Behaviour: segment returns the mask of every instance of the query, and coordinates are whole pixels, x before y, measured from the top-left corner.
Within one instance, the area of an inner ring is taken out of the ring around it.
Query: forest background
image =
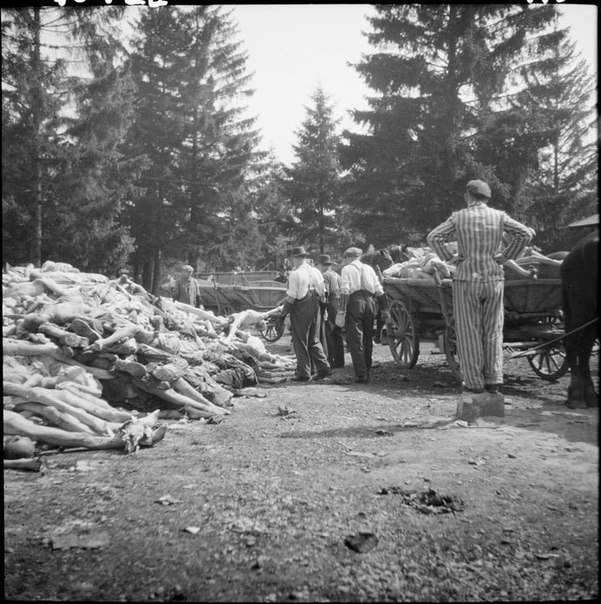
[[[247,55],[230,5],[144,7],[118,6],[46,6],[2,9],[2,169],[3,260],[11,264],[63,261],[87,271],[111,274],[128,265],[136,279],[155,294],[167,273],[188,262],[200,272],[243,269],[277,270],[293,245],[305,245],[314,253],[338,253],[349,245],[421,244],[428,231],[460,206],[466,180],[480,177],[492,185],[494,205],[536,229],[536,244],[547,252],[569,248],[576,236],[562,226],[598,211],[596,79],[560,24],[557,4],[412,4],[376,5],[364,28],[371,50],[354,66],[369,88],[368,108],[351,110],[358,130],[340,129],[326,90],[319,85],[307,101],[306,114],[296,133],[293,162],[285,166],[259,147],[261,134],[246,107],[253,90]]]

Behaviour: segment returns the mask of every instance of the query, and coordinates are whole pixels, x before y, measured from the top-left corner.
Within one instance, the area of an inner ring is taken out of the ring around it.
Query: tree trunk
[[[34,8],[33,32],[34,36],[34,43],[31,80],[33,84],[32,93],[32,113],[34,144],[33,154],[34,204],[34,223],[32,247],[32,261],[35,267],[40,267],[42,255],[41,249],[42,243],[42,177],[41,154],[41,123],[42,101],[42,92],[40,88],[42,83],[41,70],[41,35],[40,8]]]
[[[155,249],[154,258],[153,281],[153,286],[151,290],[150,290],[153,295],[159,295],[159,287],[161,279],[161,269],[162,251],[159,246]]]

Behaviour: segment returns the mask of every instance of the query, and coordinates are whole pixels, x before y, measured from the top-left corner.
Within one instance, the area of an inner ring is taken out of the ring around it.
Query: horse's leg
[[[579,359],[579,351],[581,340],[580,334],[576,333],[566,338],[564,342],[567,360],[570,370],[570,383],[568,387],[568,395],[566,405],[570,408],[578,408],[584,404],[584,387]]]
[[[595,389],[590,370],[590,358],[592,351],[592,347],[596,337],[596,329],[590,327],[583,335],[581,339],[581,345],[578,354],[578,359],[583,386],[583,397],[587,407],[594,407],[598,406],[599,402],[598,396]]]
[[[382,330],[384,323],[381,316],[381,311],[378,310],[377,314],[376,315],[376,327],[374,331],[374,336],[373,338],[375,343],[379,343],[381,342],[381,338]]]

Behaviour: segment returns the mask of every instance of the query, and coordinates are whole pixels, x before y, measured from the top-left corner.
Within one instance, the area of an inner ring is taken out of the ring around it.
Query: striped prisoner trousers
[[[503,337],[504,307],[503,303],[504,283],[501,279],[493,281],[453,281],[453,304],[458,356],[463,378],[463,385],[468,389],[482,390],[485,384],[501,384],[503,380]]]

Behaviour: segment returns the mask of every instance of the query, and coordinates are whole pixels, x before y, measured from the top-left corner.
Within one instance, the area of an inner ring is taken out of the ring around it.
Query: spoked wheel
[[[448,326],[445,331],[444,336],[444,351],[449,368],[456,379],[462,382],[463,378],[461,371],[457,353],[457,346],[454,326]]]
[[[531,368],[540,378],[550,381],[556,380],[565,375],[569,368],[565,350],[560,343],[559,345],[551,345],[550,347],[541,349],[536,355],[526,357]]]
[[[550,381],[556,380],[566,374],[569,369],[565,348],[561,341],[547,347],[541,348],[536,354],[527,357],[528,362],[534,373],[543,379]],[[549,324],[558,330],[563,331],[564,327],[563,318],[560,314],[559,316],[550,317],[545,320],[543,324]]]
[[[416,318],[402,301],[396,300],[391,303],[390,310],[391,320],[387,327],[388,342],[394,360],[402,367],[407,368],[411,368],[416,364],[419,354],[419,338]]]
[[[273,343],[280,339],[284,333],[285,329],[285,319],[279,318],[270,318],[267,322],[263,328],[259,328],[259,332],[261,336],[267,341]]]

